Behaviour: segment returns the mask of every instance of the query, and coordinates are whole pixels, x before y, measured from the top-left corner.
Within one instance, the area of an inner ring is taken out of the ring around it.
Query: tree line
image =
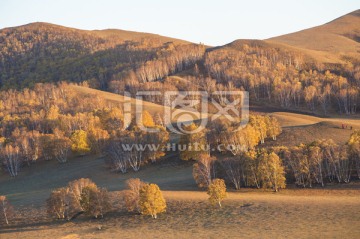
[[[138,172],[140,166],[148,162],[154,162],[163,155],[162,149],[168,140],[168,133],[162,125],[147,111],[142,112],[143,126],[155,129],[159,132],[144,132],[137,127],[134,121],[126,123],[120,106],[105,101],[102,97],[77,93],[72,86],[66,83],[59,83],[58,85],[48,84],[37,85],[33,90],[26,89],[22,91],[9,90],[0,92],[0,158],[2,168],[12,176],[16,176],[22,166],[30,166],[40,160],[56,160],[60,163],[65,163],[71,155],[100,154],[107,154],[111,156],[109,162],[112,168],[117,171],[126,172],[129,167]],[[159,145],[157,149],[140,151],[135,148],[128,150],[122,148],[120,144],[143,144],[153,142]]]
[[[211,77],[212,77],[218,82],[226,85],[230,83],[239,89],[243,89],[250,92],[252,99],[258,101],[267,100],[275,104],[284,108],[293,108],[304,109],[315,113],[327,115],[329,111],[347,114],[355,114],[359,103],[359,63],[356,61],[348,66],[343,66],[339,68],[328,65],[326,66],[314,63],[309,59],[305,60],[302,54],[282,49],[275,48],[262,42],[247,42],[237,41],[226,47],[207,52],[205,55],[204,66]]]
[[[203,151],[192,155],[191,159],[195,160],[193,167],[193,173],[194,179],[200,188],[208,188],[214,178],[223,178],[227,184],[231,185],[238,190],[242,187],[265,188],[273,189],[275,191],[286,187],[286,183],[293,183],[300,187],[313,187],[317,185],[323,187],[328,183],[348,183],[355,178],[360,178],[359,170],[360,160],[360,131],[354,131],[351,135],[347,143],[343,145],[336,144],[333,140],[317,140],[308,144],[301,144],[297,146],[289,147],[281,146],[246,149],[237,153],[232,156],[228,156],[229,152],[221,154],[213,154],[210,157],[210,152]],[[184,161],[190,158],[183,157]]]

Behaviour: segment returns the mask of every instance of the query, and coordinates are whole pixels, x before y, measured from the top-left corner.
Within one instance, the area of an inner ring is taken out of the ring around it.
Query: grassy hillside
[[[284,44],[284,46],[293,46],[322,62],[329,63],[343,63],[345,57],[352,57],[356,59],[360,59],[360,10],[357,10],[323,25],[300,31],[268,39],[266,42]]]

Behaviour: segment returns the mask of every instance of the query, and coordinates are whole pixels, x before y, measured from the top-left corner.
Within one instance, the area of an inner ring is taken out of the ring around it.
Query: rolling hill
[[[306,53],[319,61],[326,63],[344,63],[344,57],[351,57],[356,59],[360,59],[360,10],[355,11],[350,13],[323,25],[300,31],[268,39],[265,42],[283,44],[285,47],[290,46]]]

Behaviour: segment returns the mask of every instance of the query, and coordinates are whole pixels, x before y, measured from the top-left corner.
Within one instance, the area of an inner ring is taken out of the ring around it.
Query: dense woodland
[[[0,146],[2,163],[6,171],[12,176],[16,176],[21,167],[26,165],[30,166],[40,160],[56,160],[60,163],[65,163],[72,152],[75,155],[83,155],[91,153],[98,154],[109,152],[112,160],[111,165],[117,170],[124,172],[130,167],[137,172],[141,166],[148,161],[154,162],[163,155],[161,149],[168,139],[168,133],[163,126],[154,122],[153,117],[147,112],[143,111],[143,126],[160,129],[158,133],[148,133],[141,130],[133,123],[125,124],[121,107],[107,102],[100,97],[94,97],[93,95],[79,94],[68,83],[61,83],[57,85],[49,84],[39,84],[32,90],[27,89],[21,92],[12,90],[0,92],[1,126],[1,135]],[[138,151],[134,149],[126,152],[118,145],[125,142],[129,144],[151,142],[160,144],[157,151]]]
[[[127,38],[115,33],[111,34],[105,31],[84,31],[66,28],[50,24],[36,23],[14,28],[0,30],[0,85],[1,89],[29,87],[33,88],[37,82],[51,82],[68,81],[80,83],[86,81],[92,87],[121,94],[126,90],[134,94],[140,90],[205,90],[209,91],[220,90],[248,90],[253,102],[266,102],[281,107],[308,111],[318,114],[340,113],[351,114],[355,113],[359,104],[360,64],[356,59],[348,58],[345,65],[322,64],[298,51],[280,47],[261,41],[251,41],[239,40],[222,47],[213,48],[198,44],[192,44],[160,37]],[[183,79],[169,80],[168,76],[179,75]],[[159,103],[160,99],[147,99]]]

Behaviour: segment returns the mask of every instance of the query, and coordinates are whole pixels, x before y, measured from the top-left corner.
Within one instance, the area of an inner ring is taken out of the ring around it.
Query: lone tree
[[[129,212],[137,211],[139,213],[141,212],[139,204],[140,196],[140,191],[142,187],[146,186],[146,183],[142,181],[138,178],[131,178],[126,181],[127,190],[125,192],[124,199],[126,207]]]
[[[9,222],[9,218],[13,215],[13,208],[12,206],[7,199],[6,196],[1,196],[0,194],[0,218],[3,218],[8,226]]]
[[[90,146],[87,134],[87,132],[83,130],[76,130],[71,136],[72,146],[71,144],[72,151],[80,154],[81,155],[85,155],[85,154],[90,152],[91,149]]]
[[[209,200],[211,204],[215,205],[217,203],[221,208],[221,201],[227,197],[226,191],[226,187],[225,183],[223,179],[214,179],[209,186],[207,194],[209,195]]]
[[[166,202],[157,184],[147,184],[141,188],[140,191],[140,197],[139,204],[141,213],[145,215],[151,215],[153,219],[154,217],[156,220],[158,212],[159,213],[161,213],[166,211]]]

